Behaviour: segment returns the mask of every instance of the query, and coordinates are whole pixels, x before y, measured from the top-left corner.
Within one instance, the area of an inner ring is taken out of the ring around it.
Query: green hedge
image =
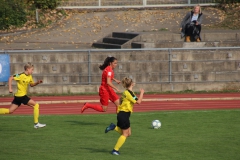
[[[21,2],[23,1],[15,0],[0,0],[0,28],[1,30],[8,29],[9,29],[10,26],[21,26],[27,21],[25,7],[24,8],[24,3]]]
[[[225,4],[236,3],[240,2],[240,0],[218,0],[218,3]]]
[[[0,30],[5,30],[10,28],[10,26],[12,26],[19,27],[24,25],[27,21],[27,15],[31,15],[32,12],[35,12],[36,7],[38,9],[44,10],[49,9],[53,10],[54,9],[59,5],[60,1],[61,0],[0,0]]]
[[[58,0],[34,0],[31,2],[35,2],[33,4],[36,8],[41,9],[55,9],[60,3],[60,1]]]

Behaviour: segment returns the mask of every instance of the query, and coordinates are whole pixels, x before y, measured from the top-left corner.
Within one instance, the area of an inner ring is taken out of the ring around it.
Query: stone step
[[[92,47],[98,48],[113,49],[121,49],[121,45],[117,44],[113,44],[107,43],[95,42],[97,43],[94,43],[93,42]]]
[[[215,42],[214,41],[210,42],[206,42],[202,41],[203,42],[159,42],[155,43],[147,42],[132,42],[131,44],[132,48],[194,48],[211,47],[239,47],[240,45],[240,40],[238,43],[237,41],[233,42],[229,41]]]
[[[177,42],[184,42],[184,38],[181,38],[181,34],[174,33],[160,32],[141,32],[140,35],[141,42],[146,42],[150,43],[155,42],[155,43],[164,42],[170,42],[168,43]],[[220,42],[224,41],[233,42],[239,42],[240,40],[240,31],[226,33],[216,32],[206,32],[202,31],[201,33],[201,37],[202,41],[207,42]]]
[[[119,49],[123,48],[122,45],[126,43],[140,34],[136,33],[122,32],[112,32],[112,34],[105,37],[101,40],[99,40],[99,41],[92,44],[92,47],[98,48],[111,49]],[[130,43],[129,44],[130,46]]]
[[[132,39],[139,35],[139,33],[124,32],[113,32],[112,35],[112,37],[119,38],[123,38]]]
[[[103,43],[117,44],[121,45],[125,43],[131,39],[123,38],[109,37],[105,37],[107,38],[103,38]]]

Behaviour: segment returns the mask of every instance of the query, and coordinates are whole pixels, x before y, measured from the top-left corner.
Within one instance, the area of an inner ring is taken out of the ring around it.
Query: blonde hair
[[[33,64],[32,64],[29,62],[24,65],[24,69],[25,71],[30,68],[33,68]]]
[[[131,78],[128,78],[126,77],[122,79],[122,83],[123,87],[127,89],[128,88],[131,86],[132,82],[133,82]]]
[[[194,6],[193,11],[194,13],[195,8],[198,7],[199,7],[199,14],[201,14],[202,13],[201,8],[202,7],[198,4]]]

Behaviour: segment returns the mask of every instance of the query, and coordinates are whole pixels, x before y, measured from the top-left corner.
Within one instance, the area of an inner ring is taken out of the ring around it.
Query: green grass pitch
[[[116,123],[116,114],[83,115],[42,115],[39,122],[48,124],[44,129],[33,129],[33,117],[16,115],[6,116],[0,116],[0,160],[58,160],[106,160],[119,159],[132,160],[223,160],[240,160],[240,110],[208,110],[204,111],[166,111],[156,112],[134,113],[131,116],[131,120],[132,136],[128,138],[120,150],[120,156],[111,155],[110,152],[113,148],[119,136],[118,132],[112,131],[106,134],[104,132],[105,128],[112,122]],[[163,126],[159,129],[151,129],[151,121],[155,119],[159,119]]]

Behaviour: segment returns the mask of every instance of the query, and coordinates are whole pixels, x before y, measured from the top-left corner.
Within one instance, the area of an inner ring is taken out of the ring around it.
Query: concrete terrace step
[[[136,33],[122,32],[121,32],[111,32],[113,33],[103,38],[97,42],[93,43],[92,46],[93,47],[97,48],[112,49],[119,49],[123,48],[123,45],[128,42],[132,40],[134,38],[140,34]],[[130,47],[130,44],[129,45]]]
[[[140,34],[138,33],[124,32],[113,32],[112,35],[112,37],[121,38],[133,39],[134,38]]]
[[[143,42],[156,42],[154,43],[163,42],[170,42],[168,43],[177,42],[184,42],[184,38],[181,38],[181,37],[180,33],[161,32],[141,32],[139,36],[140,41]],[[202,31],[201,34],[201,38],[203,42],[240,42],[240,31],[222,32],[218,32]]]
[[[235,41],[225,41],[217,42],[211,41],[207,42],[201,41],[203,42],[155,42],[157,43],[151,42],[132,42],[131,45],[132,48],[190,48],[207,47],[239,47],[240,45],[240,40],[239,42]]]
[[[131,39],[124,38],[120,38],[110,37],[105,37],[107,38],[103,38],[103,42],[106,43],[117,44],[121,45],[125,43]]]
[[[121,45],[115,44],[106,43],[96,42],[98,43],[93,43],[93,45],[92,46],[96,48],[100,48],[111,49],[121,49]]]

